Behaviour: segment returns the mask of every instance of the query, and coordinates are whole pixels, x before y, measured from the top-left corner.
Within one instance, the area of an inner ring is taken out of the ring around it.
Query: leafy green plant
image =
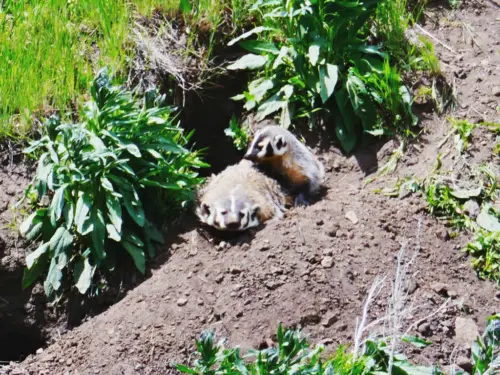
[[[381,374],[388,373],[390,350],[384,340],[367,340],[362,356],[356,357],[352,354],[347,353],[345,347],[340,346],[334,354],[325,359],[320,356],[324,349],[321,344],[311,348],[299,330],[284,329],[280,323],[276,333],[277,345],[263,350],[250,350],[247,355],[242,356],[238,348],[228,349],[224,347],[224,341],[215,344],[213,331],[205,331],[196,342],[196,359],[193,367],[179,364],[175,366],[180,372],[192,375],[236,374],[284,375],[288,374],[347,375]],[[394,373],[405,375],[442,375],[443,373],[432,367],[416,366],[410,363],[404,356],[398,354],[394,357],[392,369]],[[414,338],[409,341],[422,345],[423,340]]]
[[[237,118],[233,115],[230,121],[229,127],[225,129],[225,135],[233,139],[233,142],[236,148],[240,151],[246,149],[250,136],[250,128],[247,126],[240,127]]]
[[[175,109],[164,105],[165,96],[159,96],[152,89],[141,99],[135,98],[131,93],[111,85],[107,70],[103,69],[97,74],[91,89],[92,99],[86,105],[81,123],[62,123],[58,117],[51,117],[43,127],[44,135],[40,140],[32,142],[24,153],[38,155],[37,172],[25,195],[33,199],[36,209],[20,226],[20,231],[28,240],[39,242],[38,248],[27,256],[23,284],[26,288],[41,276],[45,275],[44,287],[47,295],[52,296],[63,290],[62,283],[72,275],[75,287],[84,294],[90,286],[96,270],[102,269],[113,270],[118,256],[128,253],[138,270],[144,274],[146,267],[146,256],[154,257],[156,245],[163,243],[163,238],[152,220],[168,214],[175,215],[192,197],[192,190],[200,181],[194,169],[205,166],[197,153],[184,148],[192,133],[185,135],[173,115]],[[43,200],[48,200],[50,204],[44,205]]]
[[[392,134],[397,130],[407,129],[417,121],[411,110],[411,97],[406,87],[402,82],[397,68],[391,64],[390,55],[383,51],[383,46],[370,43],[370,28],[380,0],[356,1],[348,2],[333,0],[320,0],[308,2],[293,0],[262,0],[256,2],[251,9],[263,20],[263,24],[233,39],[228,45],[237,43],[250,52],[227,67],[231,70],[253,70],[257,71],[247,90],[233,99],[245,101],[245,110],[256,110],[256,121],[278,113],[281,126],[287,127],[296,119],[307,118],[311,127],[320,118],[332,126],[345,152],[351,152],[367,132],[376,135]],[[257,34],[257,40],[248,39]]]
[[[457,146],[457,149],[460,154],[468,149],[470,139],[472,132],[476,127],[476,125],[471,123],[465,119],[460,119],[448,118],[449,122],[451,123],[452,127],[456,134],[455,142]]]
[[[472,353],[473,367],[471,375],[488,375],[500,372],[500,314],[497,313],[488,318],[486,328],[482,336],[477,338],[477,340],[472,343]],[[455,374],[460,375],[464,374],[463,370]]]

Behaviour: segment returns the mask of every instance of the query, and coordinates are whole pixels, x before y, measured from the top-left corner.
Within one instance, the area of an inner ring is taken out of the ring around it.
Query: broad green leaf
[[[140,227],[144,227],[145,217],[143,207],[141,202],[135,190],[133,190],[130,192],[124,189],[123,186],[120,186],[121,192],[123,196],[123,202],[127,211],[131,217]]]
[[[122,143],[121,148],[125,149],[126,150],[132,155],[138,158],[141,158],[142,156],[142,155],[139,149],[135,144],[131,143],[124,143],[126,142]]]
[[[286,129],[288,129],[291,124],[292,120],[292,117],[290,109],[290,103],[287,104],[282,107],[282,112],[280,118],[280,126]]]
[[[30,269],[32,268],[34,263],[38,260],[40,256],[46,253],[49,248],[49,243],[42,243],[37,249],[26,256],[26,266],[29,270]]]
[[[126,240],[122,240],[121,244],[122,244],[125,249],[132,257],[135,265],[140,272],[144,274],[145,272],[145,254],[143,249]]]
[[[193,375],[198,375],[200,374],[196,371],[187,366],[178,364],[175,365],[176,368],[179,372],[188,374]]]
[[[63,185],[57,189],[52,200],[50,208],[50,218],[51,224],[55,227],[57,222],[60,218],[61,217],[64,206],[64,194],[66,189],[68,185],[66,184]]]
[[[64,225],[69,231],[73,225],[74,222],[75,206],[72,202],[68,202],[70,203],[65,204],[63,212],[64,221]]]
[[[402,337],[402,341],[413,344],[415,346],[419,348],[422,348],[432,344],[432,342],[426,340],[415,336],[409,335],[407,335]]]
[[[47,209],[41,208],[34,212],[23,221],[19,228],[19,232],[22,236],[27,238],[32,241],[39,235],[43,225],[43,221],[47,213]]]
[[[84,224],[88,218],[88,214],[92,205],[92,201],[88,193],[84,192],[86,193],[81,194],[77,202],[75,212],[75,223],[77,230],[80,234],[85,234]]]
[[[367,54],[372,54],[377,55],[385,59],[387,56],[387,54],[385,53],[380,51],[380,50],[377,46],[371,45],[363,45],[357,47],[358,50]]]
[[[45,279],[44,286],[45,292],[48,297],[53,296],[53,290],[58,291],[61,285],[62,274],[61,270],[57,266],[56,259],[57,258],[53,257],[50,264],[46,280]]]
[[[67,229],[63,227],[59,227],[56,231],[52,237],[49,242],[50,248],[54,254],[54,259],[58,255],[66,250],[73,242],[73,237]]]
[[[268,62],[268,57],[259,55],[251,54],[247,54],[228,66],[227,65],[227,69],[232,70],[254,70],[262,67]]]
[[[105,240],[106,228],[103,216],[101,211],[98,209],[92,212],[91,216],[93,224],[93,229],[91,233],[92,243],[93,244],[92,248],[94,251],[95,259],[100,260],[104,259],[105,255],[106,255],[104,247]]]
[[[287,84],[281,88],[280,92],[284,94],[285,98],[290,99],[294,92],[294,86],[289,84]]]
[[[91,284],[92,279],[95,268],[89,262],[88,258],[81,258],[75,262],[74,271],[74,279],[75,285],[81,294],[85,294]]]
[[[253,40],[248,40],[240,43],[240,46],[250,52],[258,54],[266,53],[270,53],[275,55],[279,55],[279,50],[274,43],[270,42],[261,41]]]
[[[281,109],[287,102],[282,100],[278,94],[275,94],[266,101],[260,105],[257,111],[256,116],[256,121],[261,121],[266,117],[271,114]]]
[[[121,238],[122,224],[122,210],[120,202],[118,198],[111,196],[107,196],[106,199],[107,215],[111,224],[106,225],[107,230],[110,238],[120,243]]]
[[[105,190],[113,192],[114,190],[112,183],[110,182],[108,178],[104,177],[101,177],[101,185]]]
[[[490,212],[491,205],[485,204],[482,208],[480,213],[476,219],[478,225],[484,229],[493,232],[500,232],[500,219]]]
[[[476,188],[470,189],[456,189],[450,190],[450,194],[456,198],[461,199],[468,199],[480,196],[482,192],[482,188],[481,186]]]
[[[326,67],[321,66],[319,69],[320,79],[320,94],[323,104],[327,101],[333,93],[337,82],[338,76],[338,67],[334,65],[330,64],[326,64]]]
[[[273,81],[270,79],[259,79],[251,82],[250,81],[249,88],[249,93],[254,96],[253,97],[255,101],[255,102],[259,103],[264,97],[268,91],[274,87]]]
[[[97,152],[103,152],[107,151],[107,148],[100,138],[95,135],[92,133],[88,133],[89,137],[89,142]]]
[[[309,46],[308,55],[309,60],[312,66],[316,66],[317,62],[318,62],[320,50],[320,46],[317,44],[313,44]]]
[[[38,257],[31,266],[30,268],[25,267],[24,269],[22,283],[22,288],[25,289],[32,285],[37,279],[41,276],[45,269],[47,258],[47,253],[45,252]]]
[[[343,87],[335,93],[336,106],[342,110],[338,113],[335,119],[335,131],[338,138],[344,151],[348,153],[353,150],[357,142],[357,138],[356,127],[359,120],[355,115],[347,93],[345,89]]]
[[[239,36],[231,40],[227,45],[230,46],[234,45],[236,43],[241,40],[245,39],[254,34],[260,33],[267,30],[273,30],[270,28],[262,26],[258,26],[251,30],[242,34]]]

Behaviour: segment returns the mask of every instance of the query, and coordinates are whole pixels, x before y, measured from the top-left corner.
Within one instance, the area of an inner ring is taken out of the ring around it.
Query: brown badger
[[[292,193],[296,194],[295,204],[300,205],[308,205],[309,197],[318,193],[325,177],[324,167],[311,150],[296,138],[290,131],[278,126],[271,125],[263,128],[257,131],[244,157],[246,159],[253,161],[263,167],[272,174],[276,172],[289,188]]]
[[[242,231],[257,226],[274,217],[282,218],[286,209],[287,197],[281,186],[273,179],[260,172],[251,161],[243,159],[237,164],[228,167],[219,174],[211,177],[200,192],[198,200],[199,202],[196,213],[201,222],[220,230]]]

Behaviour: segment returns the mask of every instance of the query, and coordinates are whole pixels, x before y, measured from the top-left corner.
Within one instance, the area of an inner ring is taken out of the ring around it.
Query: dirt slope
[[[196,228],[184,233],[171,249],[171,257],[165,261],[160,259],[152,276],[105,312],[64,335],[48,348],[6,371],[16,374],[175,374],[170,363],[190,361],[195,337],[204,329],[213,328],[219,336],[226,336],[231,344],[241,344],[243,348],[266,346],[271,339],[278,321],[303,327],[313,342],[323,342],[330,350],[353,339],[356,316],[360,316],[367,291],[377,275],[392,274],[396,257],[403,243],[408,239],[407,254],[418,251],[406,287],[410,301],[418,309],[407,316],[406,323],[416,322],[434,312],[450,296],[448,305],[431,317],[417,324],[416,332],[436,343],[422,352],[413,352],[411,357],[425,363],[450,364],[458,357],[468,355],[467,346],[455,338],[456,317],[471,318],[481,330],[487,316],[500,309],[500,296],[492,283],[478,280],[469,264],[470,260],[459,250],[467,240],[466,236],[450,239],[443,225],[427,215],[422,199],[417,196],[389,198],[374,194],[372,185],[363,188],[364,175],[359,165],[376,165],[376,152],[366,151],[347,160],[331,149],[322,156],[328,171],[327,192],[323,199],[310,207],[292,209],[283,221],[271,223],[253,235],[221,243]],[[499,99],[494,88],[500,85],[500,36],[499,8],[489,0],[459,11],[430,14],[425,28],[454,51],[436,45],[447,74],[456,83],[460,104],[455,114],[474,119],[498,120]],[[416,173],[422,175],[431,169],[436,160],[438,145],[448,130],[444,119],[430,118],[423,121],[428,133],[407,154],[397,172],[400,176]],[[491,135],[479,131],[474,137],[473,158],[477,161],[488,160]],[[389,289],[385,289],[374,304],[370,318],[384,316]],[[379,159],[385,159],[392,149],[389,143],[378,152]]]

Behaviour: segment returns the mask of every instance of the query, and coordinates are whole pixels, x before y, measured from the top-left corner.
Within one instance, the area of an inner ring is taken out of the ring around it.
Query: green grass
[[[114,1],[98,0],[21,0],[0,2],[0,137],[25,137],[32,127],[33,119],[60,110],[70,117],[75,116],[86,98],[82,97],[88,88],[96,72],[105,65],[119,79],[126,76],[128,63],[133,56],[134,46],[129,38],[135,17],[139,15],[151,16],[154,9],[159,9],[167,16],[176,16],[183,0],[118,0]],[[185,9],[184,16],[187,25],[192,31],[192,38],[196,39],[196,33],[203,27],[212,34],[223,24],[235,29],[237,24],[245,19],[242,0],[221,0],[217,1],[199,0],[194,3],[191,9]]]
[[[48,0],[43,2],[37,1],[20,1],[4,2],[0,12],[0,136],[23,136],[29,131],[33,115],[40,115],[59,109],[75,106],[83,90],[87,89],[94,75],[97,66],[109,66],[112,71],[124,70],[128,52],[125,45],[131,16],[129,7],[125,1],[86,0],[82,1]]]

